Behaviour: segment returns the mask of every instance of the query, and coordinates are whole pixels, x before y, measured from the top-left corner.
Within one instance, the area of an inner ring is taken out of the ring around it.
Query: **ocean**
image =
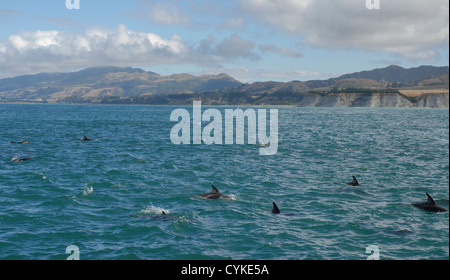
[[[102,260],[362,260],[373,258],[384,260],[449,260],[449,214],[424,212],[410,204],[427,201],[426,192],[440,205],[449,208],[449,109],[339,108],[312,108],[278,107],[278,149],[274,155],[259,155],[260,146],[250,144],[173,144],[169,135],[176,122],[170,121],[171,112],[180,107],[192,113],[192,106],[38,105],[1,104],[0,109],[0,259],[38,260],[63,260],[70,258]],[[229,197],[215,200],[201,199],[198,195],[212,191],[212,184]],[[271,214],[273,201],[279,206],[281,214]],[[211,107],[203,106],[203,110],[214,108],[222,112],[233,107]],[[353,176],[358,179],[360,186],[348,186]],[[31,158],[27,161],[13,162],[13,158]],[[95,141],[80,141],[85,135]],[[12,144],[26,140],[31,142],[26,144]]]

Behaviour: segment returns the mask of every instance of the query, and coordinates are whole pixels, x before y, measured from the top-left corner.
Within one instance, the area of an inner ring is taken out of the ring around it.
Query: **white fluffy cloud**
[[[8,40],[0,42],[0,77],[9,77],[24,74],[43,72],[59,72],[88,67],[109,65],[142,67],[165,64],[188,63],[199,65],[209,65],[218,64],[240,59],[258,59],[257,55],[252,52],[256,43],[233,35],[217,43],[212,35],[208,40],[202,41],[199,46],[186,44],[178,34],[168,38],[162,38],[156,34],[132,31],[124,25],[120,25],[115,29],[91,28],[83,34],[54,31],[44,31],[24,32],[9,36]]]
[[[366,8],[366,0],[315,0],[241,0],[242,9],[251,15],[259,21],[295,36],[301,36],[303,44],[317,47],[333,49],[346,49],[350,48],[368,51],[387,52],[413,59],[431,62],[436,59],[439,54],[436,49],[449,43],[449,0],[432,0],[428,1],[416,0],[398,0],[392,1],[380,0],[380,10],[370,10]]]
[[[59,71],[65,69],[104,65],[143,65],[147,63],[170,63],[173,58],[185,54],[185,47],[179,35],[175,35],[168,39],[164,39],[155,34],[130,31],[125,25],[121,25],[112,30],[97,28],[87,30],[85,34],[68,33],[57,31],[43,31],[25,32],[9,36],[8,40],[0,43],[0,76],[11,76],[17,74],[31,73],[47,71]]]

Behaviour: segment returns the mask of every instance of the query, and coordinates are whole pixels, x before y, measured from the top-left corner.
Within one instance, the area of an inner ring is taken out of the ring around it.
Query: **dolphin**
[[[144,215],[130,215],[130,217],[137,218],[146,218],[153,221],[166,221],[175,220],[179,219],[179,217],[174,215],[167,214],[165,211],[161,211],[159,214],[150,216]]]
[[[426,194],[428,199],[427,202],[419,203],[415,203],[411,205],[425,211],[432,212],[446,212],[449,210],[445,208],[436,204],[432,197],[427,193]]]
[[[270,211],[274,214],[279,214],[285,216],[296,216],[296,214],[292,213],[281,213],[281,212],[275,202],[272,202],[273,206],[272,210]]]
[[[214,185],[211,185],[213,189],[212,192],[203,194],[198,196],[199,197],[212,200],[214,199],[218,199],[222,197],[225,198],[232,198],[229,196],[225,195],[221,193],[220,192]]]
[[[275,202],[273,202],[273,206],[272,213],[276,214],[280,214],[280,211],[278,207]]]
[[[20,162],[24,161],[31,160],[31,158],[20,158],[16,156],[14,156],[11,160],[11,162]]]
[[[31,142],[26,140],[25,141],[15,142],[14,141],[10,143],[15,144],[27,144]]]
[[[165,211],[161,211],[161,213],[156,215],[150,216],[149,219],[153,221],[163,221],[178,220],[179,218],[178,216],[172,215],[167,214]]]
[[[85,137],[80,140],[85,141],[92,141],[92,139],[87,138],[85,134],[84,136]]]
[[[348,185],[354,186],[358,186],[360,185],[355,176],[352,176],[353,179],[352,182],[345,183]]]
[[[177,220],[181,217],[174,215],[166,214],[165,211],[162,211],[162,213],[151,218],[153,220],[169,221],[172,220]]]

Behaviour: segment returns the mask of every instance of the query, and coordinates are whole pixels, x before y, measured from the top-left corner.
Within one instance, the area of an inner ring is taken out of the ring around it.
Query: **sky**
[[[449,0],[229,0],[225,1],[205,0],[129,0],[125,1],[89,0],[72,0],[66,6],[66,0],[0,0],[0,78],[45,72],[73,72],[90,67],[103,66],[135,67],[165,75],[177,73],[189,73],[195,75],[227,73],[241,82],[309,80],[336,77],[343,74],[385,67],[393,64],[408,68],[424,65],[449,66]]]

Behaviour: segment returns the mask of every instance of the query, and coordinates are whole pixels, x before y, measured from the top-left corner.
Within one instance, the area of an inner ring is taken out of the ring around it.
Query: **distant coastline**
[[[45,73],[0,79],[0,104],[10,103],[33,104],[87,104],[180,105],[192,105],[193,100],[201,100],[203,105],[220,106],[289,106],[312,107],[380,107],[411,108],[449,108],[449,67],[423,66],[407,69],[394,65],[383,68],[349,74],[326,80],[279,82],[272,81],[249,83],[242,83],[226,74],[194,76],[189,74],[175,74],[166,76],[136,68],[106,67],[94,67],[71,73]]]
[[[191,106],[193,101],[201,100],[204,106],[232,106],[255,107],[266,106],[285,107],[381,107],[404,108],[449,108],[449,90],[436,90],[435,92],[428,90],[427,92],[419,94],[396,92],[387,93],[371,92],[332,92],[324,94],[314,93],[285,93],[281,96],[274,94],[268,101],[265,97],[252,99],[249,95],[244,93],[239,94],[240,98],[230,100],[205,94],[176,94],[160,96],[155,98],[149,97],[144,98],[134,97],[116,98],[112,99],[106,98],[97,102],[62,102],[46,102],[26,101],[22,100],[14,101],[0,100],[0,104],[62,104],[85,105],[141,105],[164,106]]]

